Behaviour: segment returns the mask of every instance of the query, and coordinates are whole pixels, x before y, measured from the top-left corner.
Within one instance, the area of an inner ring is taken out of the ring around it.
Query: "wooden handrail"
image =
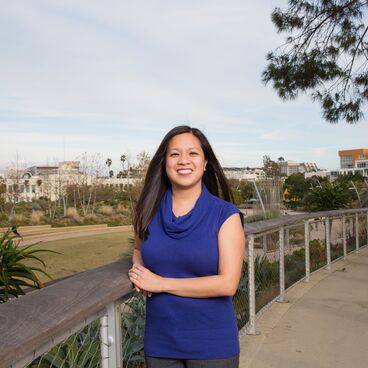
[[[23,296],[0,305],[0,368],[7,368],[19,361],[49,341],[52,337],[60,334],[84,320],[98,313],[109,304],[120,298],[129,294],[133,291],[132,285],[127,276],[128,270],[131,266],[131,261],[127,259],[84,272]],[[285,226],[304,220],[317,218],[332,217],[361,213],[368,213],[368,208],[318,212],[284,216],[274,219],[245,224],[244,228],[246,235],[259,233]]]
[[[52,336],[58,335],[78,323],[102,310],[105,306],[121,297],[129,294],[132,290],[132,285],[127,276],[128,270],[131,266],[131,260],[124,260],[99,267],[82,273],[26,295],[0,305],[0,368],[9,367],[17,361],[23,358],[50,340]]]
[[[279,217],[274,219],[259,221],[251,223],[246,223],[244,227],[245,233],[246,235],[255,234],[275,229],[275,230],[281,226],[285,226],[290,225],[296,222],[311,219],[327,217],[336,217],[344,215],[350,215],[358,213],[368,213],[368,208],[361,208],[359,209],[335,210],[329,211],[311,212],[295,215],[287,215]]]

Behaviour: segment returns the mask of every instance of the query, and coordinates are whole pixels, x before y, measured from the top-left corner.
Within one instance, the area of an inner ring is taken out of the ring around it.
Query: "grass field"
[[[56,279],[97,267],[126,257],[129,252],[130,247],[128,239],[133,237],[133,233],[129,231],[117,233],[94,235],[54,241],[44,242],[33,247],[35,249],[48,249],[56,251],[62,254],[46,253],[38,253],[38,255],[46,264],[46,271],[55,279]],[[46,276],[39,274],[40,279],[44,282],[51,281]],[[27,265],[33,265],[39,267],[40,263],[33,261],[27,261]]]

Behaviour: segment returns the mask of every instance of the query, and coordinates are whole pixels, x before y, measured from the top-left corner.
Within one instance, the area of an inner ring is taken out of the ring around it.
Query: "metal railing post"
[[[105,315],[100,318],[100,339],[101,345],[100,343],[101,357],[101,367],[104,368],[109,368],[108,363],[109,354],[108,347],[109,343],[108,334],[108,320],[107,315]]]
[[[248,246],[248,278],[249,286],[248,284],[249,300],[249,324],[247,334],[256,335],[256,324],[255,291],[255,287],[254,252],[254,236],[252,233],[249,237]]]
[[[347,253],[347,246],[346,229],[346,219],[345,215],[343,216],[342,217],[342,227],[343,245],[343,257],[345,260]]]
[[[359,250],[359,215],[358,212],[355,216],[356,223],[355,230],[356,246],[356,252],[360,251]]]
[[[326,239],[326,246],[327,262],[326,269],[329,270],[331,269],[331,254],[330,235],[330,221],[329,217],[326,217],[325,221]]]
[[[285,300],[285,278],[284,257],[284,226],[281,226],[279,232],[279,264],[280,284],[280,295],[278,299],[279,302],[284,302]]]
[[[366,218],[367,216],[366,227],[366,243],[367,241],[366,245],[368,246],[368,213],[367,211]]]
[[[309,220],[307,220],[304,222],[305,238],[305,267],[306,273],[305,278],[305,282],[309,282],[310,280],[310,245],[309,247],[310,237]]]
[[[107,314],[101,317],[100,335],[101,343],[101,368],[122,368],[122,347],[121,324],[121,312],[120,310],[121,300],[119,299],[106,306]]]

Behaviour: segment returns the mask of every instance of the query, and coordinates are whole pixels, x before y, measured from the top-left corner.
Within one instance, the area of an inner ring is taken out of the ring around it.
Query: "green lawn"
[[[46,253],[39,253],[38,255],[46,264],[46,271],[55,279],[87,270],[121,259],[129,254],[130,245],[128,239],[133,237],[133,233],[130,231],[115,233],[94,235],[54,241],[44,242],[33,247],[35,249],[47,249],[54,250],[62,254]],[[46,276],[39,274],[40,278],[43,282],[50,281]],[[39,265],[39,262],[30,261],[25,264]]]

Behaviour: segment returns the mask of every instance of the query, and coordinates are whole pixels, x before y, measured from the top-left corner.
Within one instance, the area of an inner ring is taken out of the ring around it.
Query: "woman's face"
[[[201,182],[205,167],[207,163],[199,139],[191,133],[184,133],[174,136],[169,142],[166,155],[166,173],[172,185],[183,188],[189,188],[200,184]]]

